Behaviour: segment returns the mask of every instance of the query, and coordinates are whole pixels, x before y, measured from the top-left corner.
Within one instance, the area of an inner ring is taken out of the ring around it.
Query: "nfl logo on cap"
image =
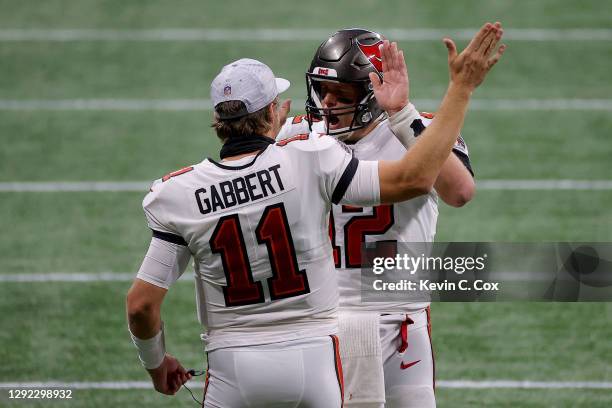
[[[274,101],[278,94],[286,90],[290,84],[286,79],[276,78],[268,66],[256,60],[243,58],[225,66],[211,83],[211,100],[219,120],[232,120],[259,111]],[[219,115],[219,104],[229,101],[236,101],[241,102],[240,111],[230,115]]]

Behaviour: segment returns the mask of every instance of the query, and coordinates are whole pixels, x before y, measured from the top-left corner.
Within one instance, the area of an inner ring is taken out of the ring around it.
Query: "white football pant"
[[[386,408],[436,408],[434,389],[434,360],[430,337],[431,326],[429,316],[429,307],[419,312],[411,314],[398,314],[380,315],[380,336],[381,340],[385,386]]]
[[[342,399],[342,370],[340,362],[337,336],[325,336],[256,346],[224,348],[211,351],[208,355],[209,368],[206,382],[203,407],[208,408],[240,408],[244,407],[281,408],[287,407],[314,408],[340,408]]]

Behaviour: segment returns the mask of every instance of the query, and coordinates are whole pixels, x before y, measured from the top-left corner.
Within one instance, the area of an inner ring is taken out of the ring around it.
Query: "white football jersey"
[[[395,241],[400,242],[432,242],[435,236],[438,213],[438,195],[433,189],[431,193],[400,203],[370,207],[358,207],[342,205],[334,205],[330,224],[330,232],[336,265],[339,271],[340,307],[344,309],[354,309],[392,313],[414,312],[428,306],[429,302],[361,302],[361,242]],[[407,151],[395,136],[390,128],[388,120],[384,120],[367,135],[354,144],[348,146],[359,160],[400,160]],[[276,140],[280,140],[310,131],[305,116],[288,117]],[[453,149],[470,171],[467,147],[460,135]],[[410,125],[416,135],[420,134],[431,121],[433,117],[427,113]],[[313,132],[325,132],[324,121],[313,123]]]
[[[143,204],[148,223],[155,237],[187,246],[194,259],[198,317],[207,330],[203,337],[209,351],[219,348],[262,344],[334,334],[337,330],[338,285],[328,230],[328,218],[332,202],[377,204],[379,200],[378,163],[356,160],[349,149],[330,137],[311,137],[307,135],[271,145],[255,156],[248,156],[238,160],[219,162],[209,159],[155,181]],[[154,278],[137,276],[155,284]]]

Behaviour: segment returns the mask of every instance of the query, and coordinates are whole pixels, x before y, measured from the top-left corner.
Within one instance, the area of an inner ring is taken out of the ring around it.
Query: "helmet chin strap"
[[[365,127],[361,128],[337,135],[331,135],[334,137],[343,142],[352,141],[350,140],[355,133],[365,129],[371,126],[372,130],[388,117],[387,113],[384,111],[368,125]],[[362,138],[371,132],[371,130],[366,133],[361,136]],[[353,141],[356,142],[360,139]]]
[[[367,105],[370,103],[373,98],[372,93],[367,93],[358,104],[354,105],[353,118],[351,125],[345,128],[337,129],[332,133],[330,128],[330,124],[326,120],[326,133],[340,141],[344,142],[348,141],[358,132],[366,128],[370,127],[374,128],[387,117],[386,111],[382,111],[376,118],[370,120],[370,122],[366,125],[362,125],[356,129],[350,130],[354,123],[356,118],[358,106]],[[316,107],[320,111],[325,109],[320,98],[318,93],[314,89],[312,83],[308,81],[309,96]],[[361,113],[360,123],[363,123],[365,115],[372,116],[371,111],[367,110]]]
[[[353,130],[348,132],[333,136],[334,137],[338,140],[344,142],[351,138],[356,131],[357,130]]]

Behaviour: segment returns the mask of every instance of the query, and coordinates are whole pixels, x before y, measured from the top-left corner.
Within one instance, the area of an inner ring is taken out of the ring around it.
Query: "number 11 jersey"
[[[203,336],[208,351],[220,348],[264,344],[334,334],[337,330],[338,285],[328,230],[328,219],[332,202],[353,205],[373,205],[379,202],[378,162],[356,160],[349,149],[330,137],[309,137],[305,135],[271,145],[255,156],[220,162],[210,159],[171,174],[155,182],[142,204],[154,237],[176,246],[187,247],[194,260],[198,317],[207,330]],[[142,271],[136,277],[166,288],[182,274],[184,267],[177,266],[175,275],[161,283]]]

